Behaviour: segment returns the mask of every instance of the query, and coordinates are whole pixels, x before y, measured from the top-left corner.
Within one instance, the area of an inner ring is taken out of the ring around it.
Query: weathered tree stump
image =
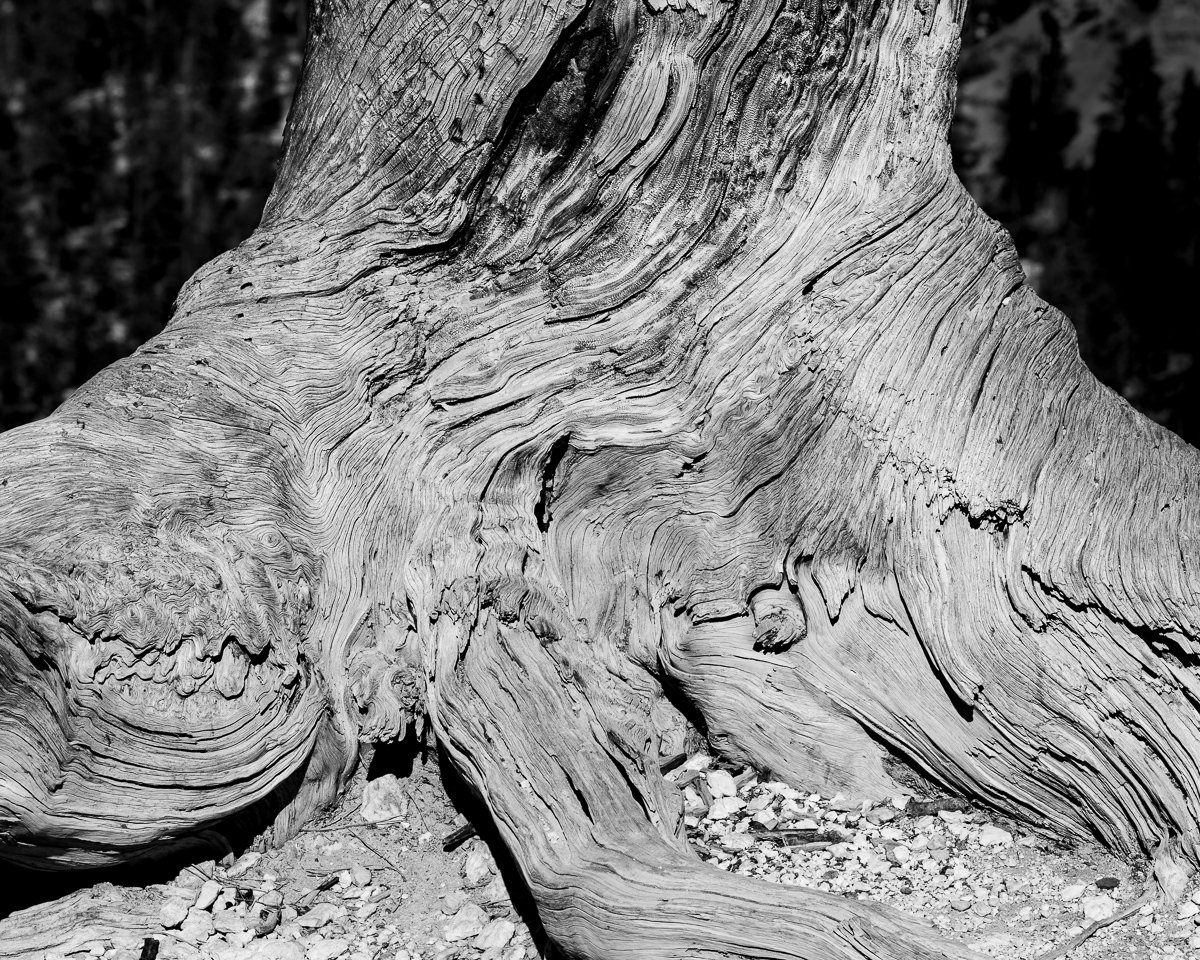
[[[717,748],[806,784],[877,794],[892,788],[892,758],[1016,817],[1169,865],[1198,859],[1198,452],[1140,416],[1084,369],[1069,322],[1027,289],[1009,238],[975,206],[953,175],[947,143],[961,2],[640,0],[377,3],[318,0],[277,186],[256,235],[188,281],[167,331],[87,384],[52,416],[0,439],[0,857],[51,870],[155,856],[232,817],[269,814],[283,839],[345,782],[361,741],[390,741],[427,716],[440,746],[489,808],[556,941],[574,957],[927,957],[966,953],[897,913],[814,891],[766,887],[704,867],[686,849],[678,792],[659,775],[654,716],[665,686],[693,705]]]

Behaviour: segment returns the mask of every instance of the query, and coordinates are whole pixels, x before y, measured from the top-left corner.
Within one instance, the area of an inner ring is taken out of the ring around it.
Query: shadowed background
[[[245,238],[256,225],[269,188],[305,39],[305,0],[0,0],[0,429],[43,416],[93,374],[161,329],[179,286],[199,265]],[[952,139],[960,175],[978,202],[1012,232],[1032,286],[1073,320],[1084,359],[1098,376],[1148,415],[1200,445],[1197,247],[1200,241],[1200,6],[1193,0],[971,0],[964,30],[958,109]]]

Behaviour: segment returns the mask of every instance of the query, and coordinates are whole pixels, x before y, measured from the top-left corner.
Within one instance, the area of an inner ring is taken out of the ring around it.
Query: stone
[[[1190,900],[1183,904],[1178,913],[1178,919],[1183,920],[1189,919],[1194,917],[1200,913],[1200,905]]]
[[[453,943],[479,936],[488,920],[486,913],[477,905],[469,903],[458,911],[443,930],[442,935],[444,939]]]
[[[839,792],[829,801],[829,808],[834,811],[847,813],[854,812],[861,812],[863,805],[863,801],[855,801],[848,798]]]
[[[209,879],[204,882],[199,891],[194,906],[198,909],[203,910],[207,910],[212,907],[221,891],[221,884],[215,880]]]
[[[1011,833],[999,827],[992,825],[986,825],[980,830],[979,837],[979,843],[984,846],[1007,846],[1012,844],[1013,840]]]
[[[261,860],[261,854],[253,851],[248,851],[239,858],[226,872],[226,876],[231,879],[235,879],[245,875]]]
[[[166,901],[161,908],[159,914],[159,922],[166,929],[173,929],[179,927],[186,918],[189,910],[188,902],[181,898],[173,898]]]
[[[342,939],[332,939],[326,940],[318,939],[308,945],[305,954],[305,960],[336,960],[348,952],[349,948],[349,941]]]
[[[472,943],[475,949],[483,951],[499,951],[509,944],[516,930],[515,924],[506,919],[500,918],[491,921],[485,925],[483,929],[475,938]]]
[[[372,876],[371,872],[367,868],[360,864],[356,863],[352,867],[350,871],[352,881],[356,886],[365,887],[370,884]]]
[[[305,949],[300,943],[290,940],[276,940],[265,942],[256,942],[246,946],[238,956],[239,960],[305,960]]]
[[[197,945],[207,940],[214,932],[212,916],[204,909],[193,907],[188,913],[181,925],[178,936],[184,941]]]
[[[250,924],[247,917],[232,910],[222,910],[213,914],[213,928],[215,932],[226,935],[244,933],[251,929]]]
[[[971,909],[971,902],[966,900],[958,899],[949,900],[949,906],[954,910],[958,912],[965,912]]]
[[[484,850],[477,846],[468,853],[462,869],[462,875],[467,887],[472,888],[480,886],[488,882],[495,870],[495,865],[490,855]]]
[[[727,797],[737,796],[737,788],[733,778],[728,772],[718,769],[707,772],[707,781],[710,792],[714,798]]]
[[[332,903],[325,902],[316,904],[306,913],[298,917],[295,922],[302,928],[315,930],[325,926],[338,916],[338,908]]]
[[[443,900],[440,908],[442,913],[448,916],[452,916],[470,902],[470,898],[461,890],[457,890],[447,895]]]
[[[477,894],[482,903],[490,905],[505,905],[510,904],[510,897],[501,877],[497,874]]]
[[[397,777],[392,774],[387,774],[372,780],[368,781],[364,788],[360,814],[365,821],[375,823],[398,819],[407,813],[409,802]]]
[[[1109,890],[1116,889],[1120,884],[1119,878],[1107,876],[1097,879],[1096,884],[1097,887],[1102,890]]]
[[[708,818],[712,820],[724,820],[740,810],[744,807],[744,801],[734,796],[723,796],[714,800],[708,812]]]
[[[1087,889],[1087,884],[1075,884],[1062,887],[1061,899],[1066,902],[1074,901],[1079,899]]]
[[[1100,894],[1096,896],[1083,897],[1082,903],[1084,915],[1090,922],[1098,922],[1111,918],[1116,911],[1117,904],[1108,894]]]

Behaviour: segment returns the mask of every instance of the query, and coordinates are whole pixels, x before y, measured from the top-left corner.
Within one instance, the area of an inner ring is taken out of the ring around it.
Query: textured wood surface
[[[953,176],[947,142],[961,2],[338,2],[318,3],[277,185],[258,233],[188,281],[167,331],[81,389],[53,416],[0,439],[0,857],[57,869],[154,855],[243,809],[269,809],[283,837],[345,780],[361,740],[387,740],[424,721],[496,818],[555,938],[577,956],[917,957],[963,954],[895,914],[808,891],[765,889],[700,866],[682,843],[679,798],[658,774],[654,717],[665,684],[694,705],[718,747],[805,783],[877,794],[890,789],[888,752],[944,784],[1053,831],[1189,867],[1199,856],[1197,453],[1097,383],[1082,365],[1069,322],[1028,290],[1009,238],[975,206]]]

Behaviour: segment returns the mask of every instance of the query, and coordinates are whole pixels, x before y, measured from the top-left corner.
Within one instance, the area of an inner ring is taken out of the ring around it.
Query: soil
[[[151,937],[91,941],[75,957],[128,960],[261,960],[557,960],[530,900],[482,812],[431,752],[405,756],[381,751],[363,765],[335,808],[278,850],[254,844],[240,856],[189,865],[166,883],[123,887],[131,912],[158,916],[161,933]],[[1200,890],[1169,907],[1161,902],[1144,863],[1125,864],[1096,846],[1068,846],[947,797],[856,798],[819,796],[799,786],[761,780],[755,771],[728,766],[700,752],[666,775],[684,790],[689,837],[700,858],[715,868],[890,904],[945,930],[986,955],[1026,960],[1060,955],[1065,946],[1088,935],[1066,956],[1099,960],[1200,957]],[[445,839],[477,828],[480,833],[450,845]]]

